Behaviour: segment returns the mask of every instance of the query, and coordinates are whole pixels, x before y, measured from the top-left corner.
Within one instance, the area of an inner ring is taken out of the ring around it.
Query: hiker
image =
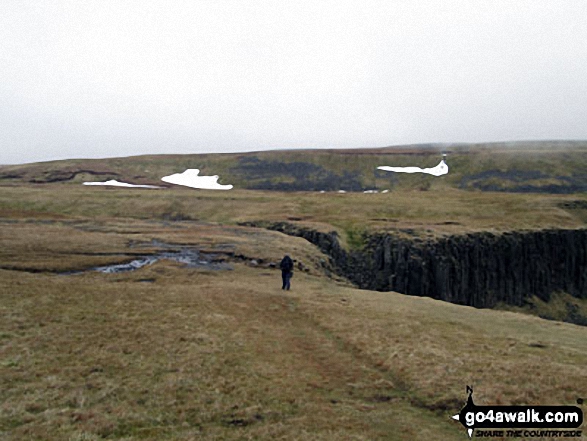
[[[290,290],[290,280],[293,275],[293,261],[289,255],[285,255],[280,264],[280,268],[282,272],[282,282],[283,280],[282,290]]]

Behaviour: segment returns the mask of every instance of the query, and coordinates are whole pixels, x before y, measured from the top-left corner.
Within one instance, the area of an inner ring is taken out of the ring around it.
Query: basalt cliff
[[[394,291],[415,296],[426,296],[454,303],[478,307],[492,307],[501,302],[512,305],[522,305],[526,298],[536,296],[547,301],[552,293],[562,291],[581,298],[587,297],[587,229],[552,229],[536,231],[517,231],[498,233],[480,232],[429,239],[403,237],[399,235],[378,233],[365,236],[365,247],[356,251],[347,251],[340,244],[338,236],[335,232],[325,233],[287,223],[273,223],[264,227],[290,235],[302,237],[314,244],[329,256],[332,266],[338,274],[345,277],[360,288],[382,291]]]

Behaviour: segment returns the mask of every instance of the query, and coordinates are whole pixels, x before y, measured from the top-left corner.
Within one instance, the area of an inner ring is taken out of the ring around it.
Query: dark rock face
[[[361,288],[382,291],[391,290],[410,295],[426,296],[455,303],[479,307],[493,307],[499,302],[515,305],[522,305],[525,298],[535,295],[544,300],[548,300],[552,292],[563,291],[576,297],[587,298],[587,230],[563,230],[559,229],[525,232],[510,232],[499,234],[484,232],[441,238],[436,240],[408,239],[386,234],[375,234],[368,237],[365,247],[360,251],[348,252],[341,247],[336,233],[323,233],[285,223],[270,224],[270,229],[305,238],[329,256],[337,272]]]

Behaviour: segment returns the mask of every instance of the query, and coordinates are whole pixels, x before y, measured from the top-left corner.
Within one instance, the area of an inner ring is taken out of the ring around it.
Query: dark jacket
[[[283,273],[288,273],[292,272],[294,266],[293,261],[287,254],[282,260],[280,264],[280,267]]]

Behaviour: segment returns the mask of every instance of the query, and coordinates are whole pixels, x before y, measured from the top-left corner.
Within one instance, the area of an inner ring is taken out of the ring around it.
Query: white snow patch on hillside
[[[447,165],[444,160],[440,160],[442,161],[436,166],[432,168],[427,168],[423,169],[418,167],[400,167],[380,166],[376,167],[381,170],[394,172],[405,173],[422,173],[429,174],[435,176],[439,176],[447,174],[449,170]]]
[[[112,186],[132,188],[162,188],[162,187],[150,185],[138,185],[126,183],[124,182],[120,182],[116,180],[108,180],[110,181],[100,182],[84,182],[83,185],[92,186]]]
[[[218,183],[219,175],[211,176],[199,176],[199,169],[187,169],[182,173],[178,173],[163,177],[161,180],[165,182],[199,189],[224,190],[229,190],[234,187],[231,185],[223,185]]]

